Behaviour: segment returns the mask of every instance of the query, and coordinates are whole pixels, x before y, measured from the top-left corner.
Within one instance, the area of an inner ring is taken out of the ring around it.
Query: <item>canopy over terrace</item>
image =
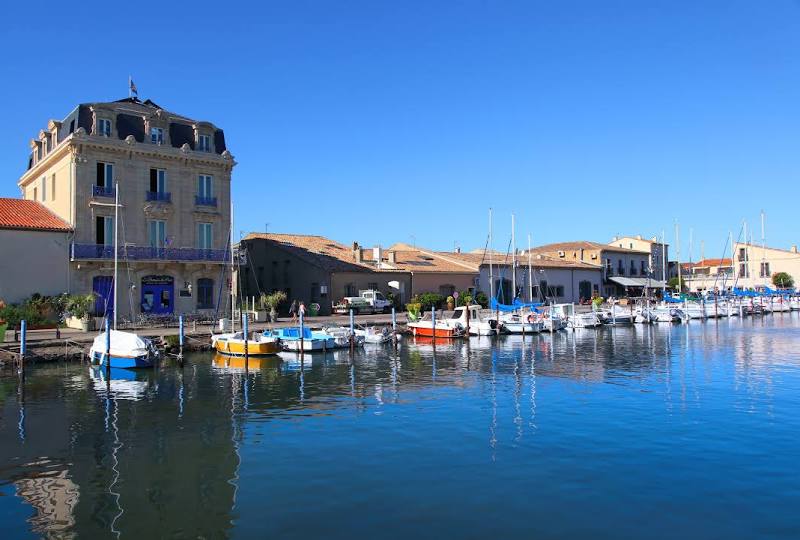
[[[621,276],[615,276],[608,279],[613,282],[614,282],[623,287],[632,287],[656,289],[661,289],[666,286],[665,282],[660,280],[644,278],[625,277]]]

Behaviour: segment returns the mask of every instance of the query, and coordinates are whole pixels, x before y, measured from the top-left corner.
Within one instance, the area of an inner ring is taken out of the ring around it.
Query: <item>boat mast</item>
[[[114,268],[113,291],[113,329],[117,331],[117,300],[118,296],[117,292],[118,288],[118,231],[119,187],[117,182],[115,186],[115,206],[114,229]]]
[[[488,248],[489,252],[489,270],[490,292],[490,298],[494,299],[494,289],[493,268],[492,253],[493,249],[492,242],[492,209],[490,206],[489,213],[489,244]]]
[[[746,219],[743,224],[744,234],[744,243],[745,247],[744,252],[744,275],[745,281],[749,276],[749,271],[748,256],[749,248],[748,243],[747,228],[747,224]]]
[[[512,305],[515,298],[516,298],[516,255],[515,232],[515,217],[513,213],[511,214],[512,240]]]
[[[680,259],[680,246],[679,225],[676,219],[675,226],[676,248],[677,263],[678,271],[678,290],[679,298],[682,291],[682,271]]]
[[[764,277],[765,285],[768,285],[766,269],[766,256],[765,233],[765,215],[763,209],[761,212],[761,229],[762,251],[762,258],[760,272],[759,271],[760,277]]]
[[[234,315],[235,303],[234,278],[234,207],[233,202],[231,199],[230,210],[231,217],[230,222],[231,223],[230,230],[230,251],[231,273],[230,289],[231,311],[231,331],[235,333],[235,319]]]
[[[666,297],[666,255],[665,232],[662,228],[662,244],[661,248],[662,254],[662,300]]]
[[[529,298],[529,302],[533,303],[533,281],[531,259],[532,255],[531,250],[531,236],[532,235],[528,234],[528,264]]]

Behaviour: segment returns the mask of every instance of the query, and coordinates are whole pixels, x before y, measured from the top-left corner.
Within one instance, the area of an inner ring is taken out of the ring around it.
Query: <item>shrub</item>
[[[405,305],[409,319],[415,321],[419,319],[421,308],[421,304],[417,303],[409,303]]]
[[[781,288],[789,288],[793,287],[794,283],[794,279],[788,273],[784,272],[777,272],[772,277],[772,282],[776,287]]]
[[[423,293],[416,296],[412,299],[412,303],[419,303],[421,306],[421,311],[425,312],[429,311],[433,308],[440,309],[444,303],[445,299],[443,295],[435,293]]]

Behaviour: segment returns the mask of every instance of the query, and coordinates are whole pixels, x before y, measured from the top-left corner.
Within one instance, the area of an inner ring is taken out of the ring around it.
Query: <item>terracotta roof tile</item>
[[[0,229],[38,230],[43,231],[60,231],[67,232],[72,230],[68,223],[64,221],[38,202],[24,199],[0,198]]]

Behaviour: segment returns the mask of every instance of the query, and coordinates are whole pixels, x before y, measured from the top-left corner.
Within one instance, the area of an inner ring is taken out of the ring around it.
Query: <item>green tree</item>
[[[788,273],[784,272],[779,272],[772,275],[772,282],[776,287],[781,288],[790,288],[794,286],[794,279]]]
[[[680,280],[680,282],[679,283],[679,279],[676,275],[676,277],[670,278],[667,284],[668,288],[673,290],[674,291],[678,291],[679,285],[682,285],[685,291],[685,280]]]

